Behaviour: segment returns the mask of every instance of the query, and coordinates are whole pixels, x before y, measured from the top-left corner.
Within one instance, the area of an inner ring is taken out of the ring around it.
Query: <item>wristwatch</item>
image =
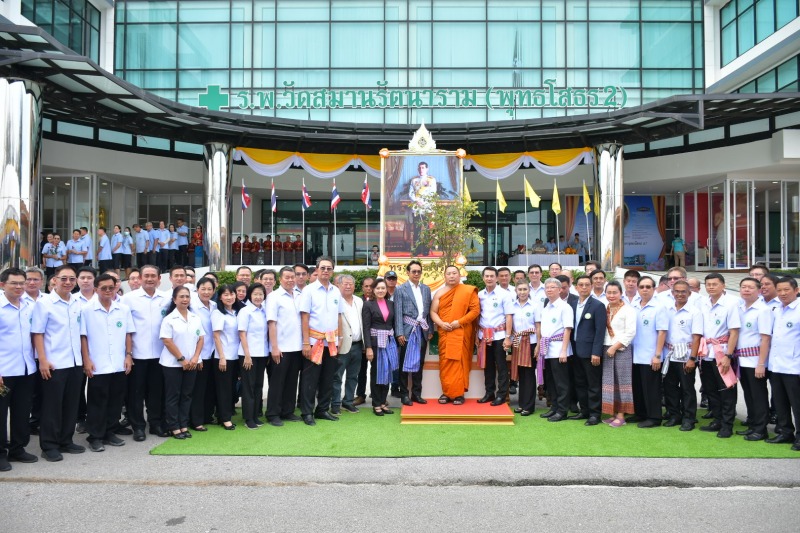
[[[697,357],[693,356],[691,356],[687,359],[690,361],[695,362],[697,361]]]
[[[176,360],[179,362],[183,362],[185,360],[185,356],[182,356]]]

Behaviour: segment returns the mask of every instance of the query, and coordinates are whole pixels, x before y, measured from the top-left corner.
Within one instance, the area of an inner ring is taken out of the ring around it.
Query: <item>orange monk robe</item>
[[[462,327],[449,332],[439,328],[439,358],[440,377],[443,394],[452,399],[463,395],[469,386],[469,377],[475,342],[477,319],[480,314],[480,305],[476,287],[468,285],[459,284],[440,297],[438,314],[442,321],[447,322],[458,320]]]

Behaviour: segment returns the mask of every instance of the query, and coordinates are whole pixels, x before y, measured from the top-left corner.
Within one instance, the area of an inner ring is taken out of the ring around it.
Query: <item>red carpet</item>
[[[437,399],[428,399],[428,403],[424,405],[415,403],[411,406],[403,406],[401,412],[401,424],[476,424],[499,425],[514,425],[514,415],[507,403],[500,406],[493,406],[489,403],[480,404],[474,399],[467,399],[465,404],[458,406],[451,403],[442,405],[438,403]]]

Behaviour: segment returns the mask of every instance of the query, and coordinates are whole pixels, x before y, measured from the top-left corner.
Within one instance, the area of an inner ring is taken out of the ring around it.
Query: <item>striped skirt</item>
[[[619,413],[634,414],[632,384],[632,345],[617,352],[613,358],[606,355],[609,346],[603,346],[603,369],[602,392],[602,413],[612,415]]]

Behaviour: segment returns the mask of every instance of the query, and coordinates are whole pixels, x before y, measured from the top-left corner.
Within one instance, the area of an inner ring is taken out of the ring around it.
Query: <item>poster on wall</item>
[[[664,270],[665,232],[665,196],[624,196],[624,252],[623,267],[637,267],[649,270]]]

